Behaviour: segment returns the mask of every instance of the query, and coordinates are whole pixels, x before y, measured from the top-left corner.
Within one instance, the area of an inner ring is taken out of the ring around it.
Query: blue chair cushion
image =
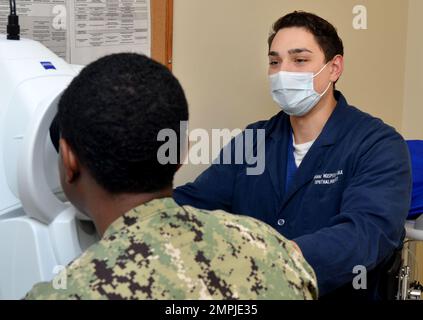
[[[412,168],[413,187],[412,192],[412,196],[411,207],[409,212],[408,219],[414,219],[423,214],[423,141],[419,140],[411,140],[407,142],[411,158]]]

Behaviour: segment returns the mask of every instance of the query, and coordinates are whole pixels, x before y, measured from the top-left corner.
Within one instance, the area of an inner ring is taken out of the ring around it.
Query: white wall
[[[402,125],[402,129],[404,136],[408,139],[423,139],[423,39],[422,35],[423,29],[423,20],[421,16],[423,12],[423,1],[419,0],[409,0],[408,25],[406,63],[406,67],[404,85],[404,109]]]

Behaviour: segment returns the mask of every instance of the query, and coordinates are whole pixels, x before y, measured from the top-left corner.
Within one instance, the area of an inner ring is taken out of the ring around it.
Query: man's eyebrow
[[[306,48],[294,48],[296,49],[292,49],[288,50],[288,54],[292,55],[295,54],[303,53],[304,52],[313,53],[312,51]],[[280,56],[278,52],[274,51],[270,51],[268,55],[271,56],[275,57],[279,57]]]
[[[291,55],[305,52],[314,53],[310,50],[305,48],[294,48],[296,49],[292,49],[288,50],[288,53]]]
[[[279,57],[279,53],[275,51],[270,51],[268,55],[270,56]]]

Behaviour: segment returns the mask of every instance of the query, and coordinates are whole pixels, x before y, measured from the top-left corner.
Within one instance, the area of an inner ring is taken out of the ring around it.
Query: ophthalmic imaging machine
[[[90,245],[96,241],[98,237],[93,224],[66,201],[61,191],[57,166],[58,156],[50,137],[50,127],[57,111],[57,103],[63,91],[82,68],[67,63],[41,44],[32,40],[20,39],[18,19],[14,5],[14,1],[10,1],[11,9],[7,31],[8,35],[0,35],[0,299],[20,299],[37,282],[51,280],[61,269],[78,256]]]

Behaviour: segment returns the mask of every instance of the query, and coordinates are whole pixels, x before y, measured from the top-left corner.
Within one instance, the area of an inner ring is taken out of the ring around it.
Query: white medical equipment
[[[68,64],[38,42],[26,39],[18,40],[7,40],[5,36],[0,35],[0,299],[20,299],[37,282],[50,280],[65,266],[84,251],[88,246],[97,240],[97,234],[88,219],[76,211],[74,207],[60,197],[60,185],[57,165],[58,157],[50,138],[49,129],[57,110],[57,104],[61,94],[78,72],[80,68]]]
[[[409,220],[406,222],[406,226],[407,238],[419,241],[423,241],[423,215],[418,218],[419,219],[413,220]]]

